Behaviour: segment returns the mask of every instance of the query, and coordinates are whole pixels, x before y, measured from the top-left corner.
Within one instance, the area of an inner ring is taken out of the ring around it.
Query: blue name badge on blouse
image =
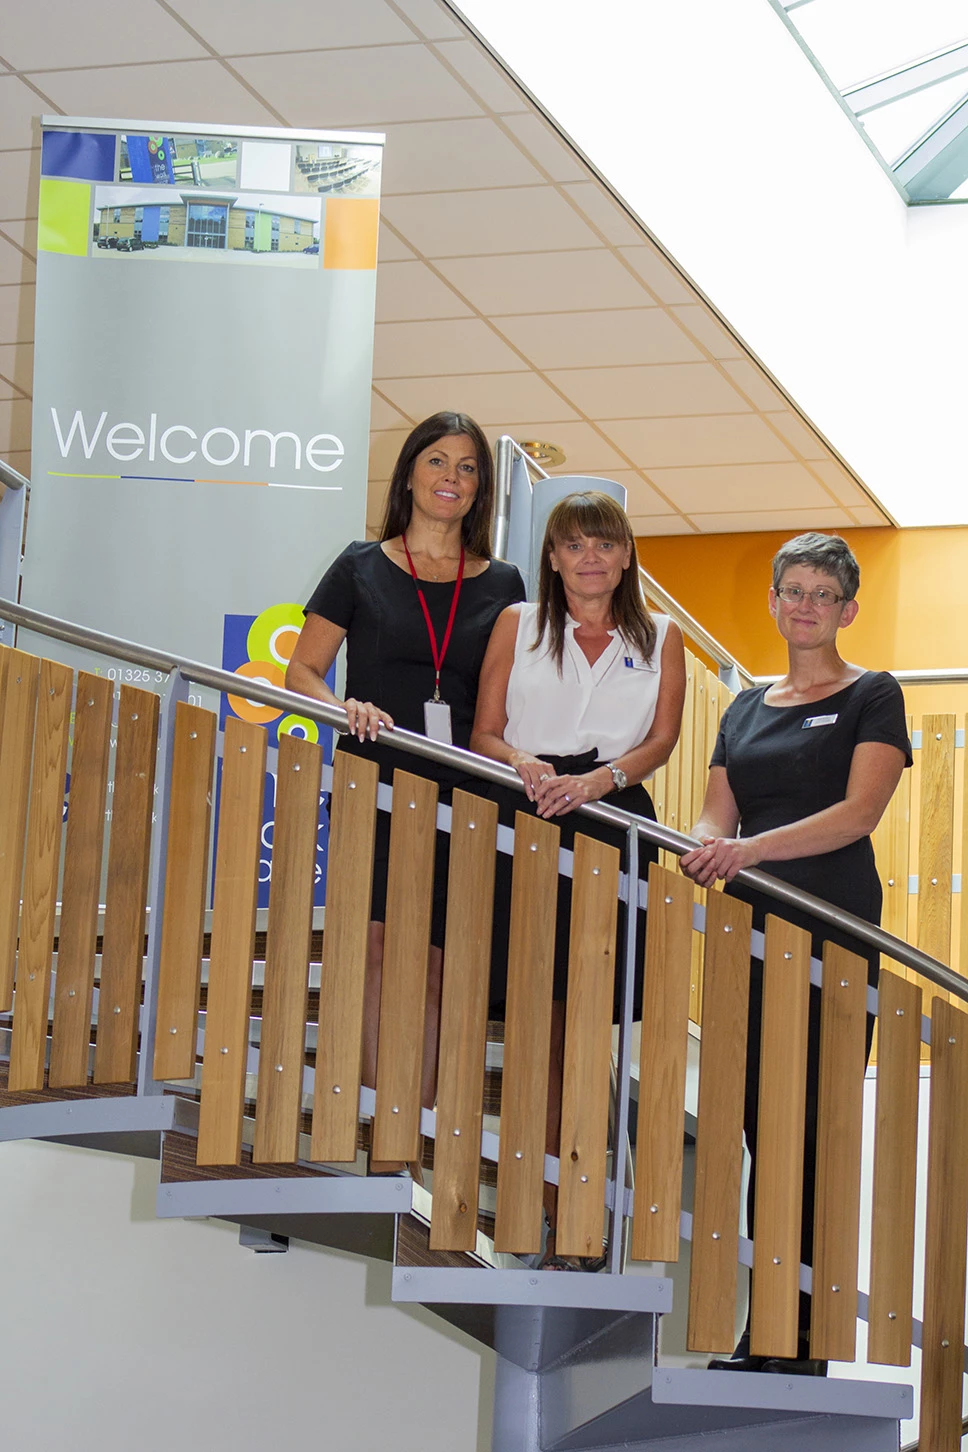
[[[825,715],[806,718],[802,724],[802,729],[834,724],[837,722],[839,713]]]

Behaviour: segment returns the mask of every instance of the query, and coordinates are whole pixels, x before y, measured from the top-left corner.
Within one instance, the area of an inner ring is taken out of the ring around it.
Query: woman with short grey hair
[[[879,924],[882,894],[870,839],[911,757],[902,692],[893,676],[844,661],[838,650],[838,631],[850,626],[858,614],[859,566],[845,539],[810,532],[785,543],[775,557],[768,606],[788,649],[788,671],[777,683],[742,692],[724,714],[712,758],[704,804],[692,834],[703,844],[680,858],[683,872],[702,887],[724,880],[728,891],[753,905],[753,929],[763,930],[767,913],[778,914],[811,932],[813,956],[821,956],[823,940],[837,943],[867,959],[869,983],[876,987],[880,956],[849,936],[732,881],[743,868],[757,867],[874,924]],[[810,987],[801,1260],[812,1265],[819,1057],[819,989]],[[763,964],[752,958],[744,1128],[752,1162],[748,1200],[751,1232],[756,1145]],[[824,1375],[827,1363],[809,1357],[810,1297],[801,1293],[798,1356],[792,1360],[751,1356],[747,1332],[731,1358],[710,1363],[716,1369]],[[873,1029],[868,1017],[868,1054]]]

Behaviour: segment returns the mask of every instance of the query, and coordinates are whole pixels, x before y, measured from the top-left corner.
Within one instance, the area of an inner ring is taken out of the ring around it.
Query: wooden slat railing
[[[679,1255],[683,1084],[695,940],[704,938],[706,955],[688,1344],[699,1352],[730,1350],[737,1306],[742,1106],[749,970],[749,908],[715,891],[693,924],[693,890],[665,866],[649,868],[636,1194],[608,1181],[608,1099],[619,853],[580,831],[575,841],[562,1124],[557,1160],[544,1160],[559,829],[520,812],[515,830],[507,1012],[494,1245],[515,1253],[539,1250],[545,1173],[559,1183],[559,1253],[600,1253],[608,1200],[635,1211],[632,1255],[670,1261]],[[148,853],[157,719],[155,698],[126,690],[119,699],[112,821],[105,814],[114,691],[105,679],[0,649],[0,797],[12,806],[1,827],[9,928],[4,971],[15,983],[11,1020],[16,1084],[36,1089],[49,1046],[48,1097],[62,1088],[135,1082]],[[239,1166],[246,1118],[254,1118],[256,1160],[292,1166],[305,1146],[308,999],[313,848],[320,784],[334,796],[327,917],[318,1018],[312,1158],[355,1158],[359,1108],[363,997],[376,798],[373,765],[338,752],[336,768],[323,768],[320,748],[287,737],[279,750],[276,843],[257,1076],[250,1031],[256,895],[266,760],[265,731],[230,717],[225,730],[196,1161],[207,1166]],[[469,792],[454,800],[432,1236],[434,1250],[469,1250],[477,1234],[483,1092],[484,1029],[496,823],[494,805]],[[796,1338],[808,952],[805,936],[775,917],[767,922],[752,1334],[761,1354],[791,1355]],[[853,1357],[858,1294],[859,1196],[866,992],[864,961],[828,943],[824,956],[812,1348],[815,1356]],[[940,1452],[960,1443],[968,1184],[968,1014],[938,998],[934,1005],[924,1309],[923,1426]],[[380,1159],[414,1159],[421,1120],[420,1085],[437,791],[425,778],[398,771],[394,784],[374,1150]],[[870,1304],[870,1359],[903,1366],[911,1355],[920,989],[886,973],[882,990]],[[208,822],[217,723],[210,712],[179,706],[170,782],[166,918],[157,994],[156,1076],[195,1077]],[[706,681],[692,693],[705,751],[724,697]],[[54,901],[61,853],[64,864],[52,1023],[45,1003],[54,964]],[[102,951],[98,953],[98,883],[106,852],[108,892]],[[676,800],[694,797],[697,779],[681,755]],[[69,755],[67,721],[72,683],[77,697]],[[59,822],[68,765],[71,785],[65,828]]]

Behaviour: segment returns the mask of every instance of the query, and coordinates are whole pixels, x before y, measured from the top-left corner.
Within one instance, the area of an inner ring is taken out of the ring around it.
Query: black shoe
[[[769,1358],[762,1361],[761,1370],[766,1373],[796,1376],[814,1376],[827,1377],[828,1362],[824,1360],[805,1357],[797,1359]]]
[[[738,1348],[731,1358],[714,1358],[708,1364],[707,1369],[717,1371],[758,1372],[763,1369],[765,1360],[762,1356],[750,1355],[748,1351],[742,1351]]]

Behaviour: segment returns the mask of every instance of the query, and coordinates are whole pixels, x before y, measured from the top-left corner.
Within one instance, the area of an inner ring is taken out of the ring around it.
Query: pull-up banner
[[[65,619],[210,663],[230,662],[245,676],[281,684],[304,602],[331,558],[364,531],[382,136],[44,117],[40,184],[31,491],[22,591],[23,603]],[[117,680],[144,676],[118,663]],[[248,709],[241,695],[228,708]],[[302,729],[291,716],[282,729]]]

